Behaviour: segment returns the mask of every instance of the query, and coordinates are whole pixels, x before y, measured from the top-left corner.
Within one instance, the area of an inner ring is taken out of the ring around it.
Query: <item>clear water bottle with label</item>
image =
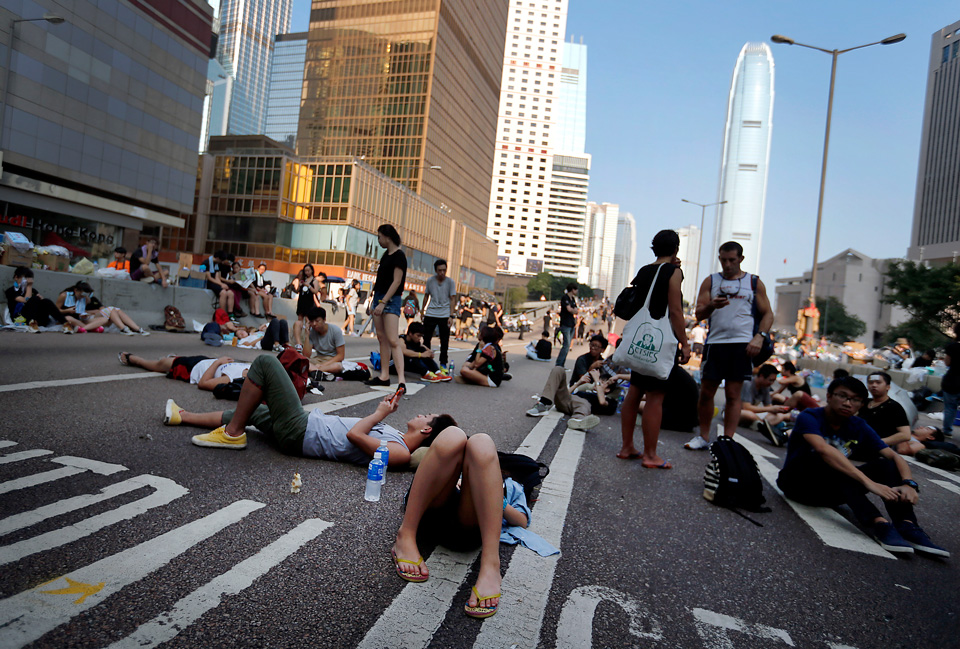
[[[452,361],[450,362],[449,362],[447,367],[448,373],[450,376],[454,376],[455,365]]]
[[[383,476],[385,472],[385,464],[380,460],[375,458],[369,463],[366,486],[364,497],[365,500],[371,502],[378,502],[380,499]]]
[[[381,440],[379,445],[374,454],[374,459],[378,459],[382,461],[384,466],[383,477],[381,481],[381,485],[385,484],[385,478],[389,464],[389,449],[385,441]]]

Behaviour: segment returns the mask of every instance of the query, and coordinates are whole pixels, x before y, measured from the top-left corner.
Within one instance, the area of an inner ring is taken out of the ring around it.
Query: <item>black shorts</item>
[[[195,366],[202,361],[212,359],[202,356],[179,356],[174,358],[170,371],[165,375],[169,378],[189,382],[190,378],[190,374]]]
[[[746,352],[747,343],[725,343],[711,344],[705,344],[701,372],[702,380],[708,380],[718,383],[722,381],[741,382],[752,379],[753,364]]]
[[[208,280],[206,283],[206,289],[213,291],[216,296],[220,296],[219,295],[223,288],[222,286],[218,284]]]
[[[453,551],[464,552],[480,548],[482,544],[479,527],[464,526],[460,521],[458,512],[461,495],[460,490],[455,488],[449,499],[441,507],[427,509],[422,518],[417,531],[417,540],[418,544],[430,545],[434,544],[443,546]]]
[[[640,374],[631,370],[630,385],[640,388],[645,393],[650,391],[661,392],[667,392],[668,379],[662,379]]]
[[[704,347],[703,343],[694,342],[692,345],[692,352],[695,354],[702,355]]]

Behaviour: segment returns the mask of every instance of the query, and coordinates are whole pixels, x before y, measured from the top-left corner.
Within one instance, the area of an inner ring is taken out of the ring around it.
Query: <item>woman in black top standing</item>
[[[405,391],[403,346],[399,337],[399,320],[401,312],[401,294],[404,286],[407,267],[407,261],[404,253],[400,247],[401,240],[397,230],[391,225],[385,224],[378,228],[378,244],[386,250],[380,262],[374,287],[374,301],[373,322],[380,347],[381,361],[380,375],[366,381],[367,385],[376,386],[390,386],[389,368],[392,357],[399,379],[398,392]]]
[[[314,306],[318,306],[317,297],[320,291],[320,287],[315,275],[314,267],[310,264],[305,264],[294,280],[293,285],[298,292],[296,313],[297,317],[293,337],[297,351],[302,351],[303,338],[309,333],[305,331],[308,326],[307,315]]]
[[[644,468],[671,469],[672,465],[658,456],[656,452],[662,418],[663,403],[668,381],[632,372],[629,389],[622,403],[621,414],[622,447],[617,457],[623,459],[641,459]],[[679,236],[674,230],[661,230],[652,240],[652,249],[657,258],[653,263],[641,268],[632,283],[644,297],[652,290],[649,309],[651,317],[659,320],[667,311],[673,331],[680,345],[680,364],[688,362],[691,351],[686,335],[682,306],[681,284],[683,276],[676,259],[679,248]],[[646,402],[642,416],[642,428],[644,447],[642,455],[636,451],[633,441],[640,401],[645,392]],[[656,275],[656,286],[651,285]]]

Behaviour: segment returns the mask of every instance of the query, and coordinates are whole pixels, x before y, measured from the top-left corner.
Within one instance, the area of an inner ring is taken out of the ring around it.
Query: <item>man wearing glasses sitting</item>
[[[916,551],[946,557],[951,556],[947,550],[933,543],[918,524],[913,508],[918,502],[919,486],[912,479],[909,465],[887,445],[865,421],[855,415],[867,398],[867,389],[859,380],[848,376],[833,381],[828,388],[826,407],[807,409],[799,415],[789,440],[786,460],[777,480],[778,485],[786,496],[802,504],[835,508],[843,504],[849,506],[860,523],[885,550],[897,553],[912,553]],[[890,520],[885,518],[867,496],[869,492],[883,499]]]

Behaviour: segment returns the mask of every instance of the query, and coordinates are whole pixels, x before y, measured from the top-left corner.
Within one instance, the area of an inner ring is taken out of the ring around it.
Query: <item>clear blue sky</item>
[[[909,37],[902,43],[850,52],[839,57],[820,255],[821,261],[850,246],[874,258],[903,256],[909,244],[931,33],[960,19],[960,4],[955,0],[896,2],[889,0],[768,0],[641,2],[634,0],[570,0],[566,34],[588,44],[587,151],[593,155],[589,200],[618,203],[638,218],[638,265],[647,262],[650,240],[657,230],[699,223],[700,208],[681,203],[681,197],[707,204],[716,200],[724,121],[731,74],[740,49],[746,41],[768,41],[775,32],[824,49],[841,49],[875,41],[903,31]],[[831,57],[797,46],[771,45],[776,65],[772,146],[760,273],[772,290],[776,278],[800,274],[811,266]],[[294,0],[293,31],[307,30],[310,0]],[[712,210],[708,210],[704,242],[712,241]]]

